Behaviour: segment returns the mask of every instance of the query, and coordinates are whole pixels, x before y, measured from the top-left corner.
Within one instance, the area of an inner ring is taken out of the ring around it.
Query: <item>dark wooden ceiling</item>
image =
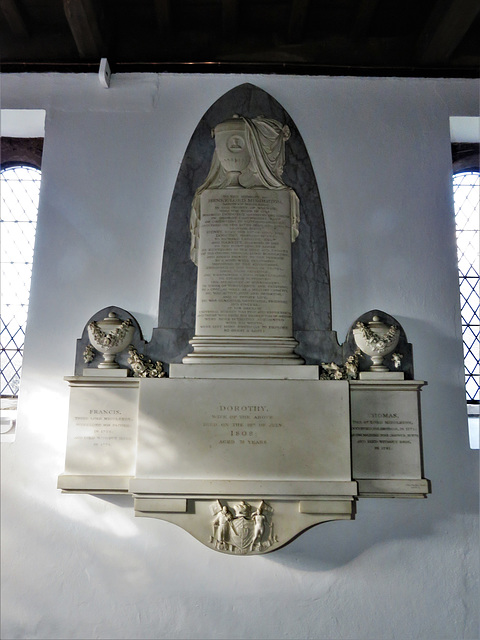
[[[3,71],[97,71],[100,58],[107,57],[113,72],[149,71],[227,72],[231,71],[355,75],[395,75],[429,77],[478,77],[480,65],[480,0],[333,0],[0,0],[0,57]]]

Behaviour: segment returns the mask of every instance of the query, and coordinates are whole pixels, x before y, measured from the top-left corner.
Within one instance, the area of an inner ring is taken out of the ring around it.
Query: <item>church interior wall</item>
[[[16,441],[2,445],[2,638],[356,638],[474,639],[478,632],[478,453],[469,449],[463,382],[462,350],[452,197],[449,116],[478,116],[478,81],[457,79],[355,78],[235,75],[127,74],[113,76],[109,90],[101,86],[95,74],[5,74],[2,78],[2,109],[46,109],[41,194]],[[56,489],[57,476],[63,471],[68,409],[68,387],[62,378],[73,373],[76,340],[92,314],[111,304],[126,309],[137,318],[148,341],[156,324],[164,237],[171,196],[182,158],[197,123],[214,100],[242,82],[253,82],[276,98],[291,115],[306,144],[318,182],[326,228],[330,266],[333,327],[342,343],[350,324],[365,311],[379,307],[399,320],[414,348],[415,378],[429,382],[422,392],[424,473],[432,481],[432,493],[426,500],[364,499],[354,521],[336,521],[316,526],[282,549],[262,556],[232,557],[214,552],[168,522],[134,517],[131,498],[63,494]]]

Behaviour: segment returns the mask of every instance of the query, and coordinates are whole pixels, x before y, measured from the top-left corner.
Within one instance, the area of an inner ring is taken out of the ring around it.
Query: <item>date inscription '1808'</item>
[[[215,445],[230,445],[250,446],[267,445],[272,435],[284,425],[274,417],[266,405],[220,405],[217,409],[208,419],[202,422],[202,426],[208,430],[209,434],[214,433],[213,440]]]

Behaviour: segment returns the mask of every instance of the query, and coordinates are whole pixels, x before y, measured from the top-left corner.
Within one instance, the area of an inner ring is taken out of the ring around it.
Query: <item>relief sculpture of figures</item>
[[[285,142],[290,138],[290,128],[286,125],[282,126],[278,121],[260,116],[252,119],[234,115],[233,117],[217,125],[212,131],[212,135],[215,139],[215,148],[209,173],[205,181],[197,190],[193,199],[190,224],[191,240],[191,248],[190,255],[193,262],[198,265],[199,221],[201,217],[200,195],[207,189],[241,188],[254,189],[288,190],[290,194],[291,218],[291,239],[294,243],[299,231],[299,201],[294,191],[283,182],[282,176],[285,159]]]
[[[223,506],[217,514],[213,522],[214,530],[214,539],[216,548],[222,550],[229,550],[229,532],[230,528],[229,524],[232,519],[232,515],[229,511],[226,506]]]
[[[242,500],[239,504],[234,505],[233,509],[235,516],[226,505],[222,505],[219,500],[209,506],[213,517],[213,534],[209,540],[217,550],[235,554],[246,555],[250,553],[263,552],[279,540],[274,534],[273,524],[271,520],[272,507],[263,501],[258,506],[254,511],[251,505]]]

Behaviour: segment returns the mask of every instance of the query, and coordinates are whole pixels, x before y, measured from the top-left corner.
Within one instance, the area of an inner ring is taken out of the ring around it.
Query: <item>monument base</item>
[[[268,380],[319,380],[319,369],[318,365],[301,365],[291,364],[287,365],[255,364],[230,364],[226,363],[214,364],[196,364],[170,364],[170,371],[169,375],[171,379],[242,379],[259,380],[263,379]]]
[[[103,475],[81,474],[74,474],[64,473],[58,476],[57,488],[66,493],[87,493],[97,495],[129,494],[129,486],[130,476],[120,475]]]
[[[92,369],[95,375],[66,377],[70,387],[70,400],[65,471],[58,478],[58,488],[65,492],[100,494],[128,493],[130,477],[134,476],[137,441],[139,378],[98,375],[98,369]],[[118,369],[112,371],[127,371]]]
[[[194,351],[183,358],[183,364],[256,364],[279,365],[303,364],[304,360],[293,351],[299,345],[295,338],[243,336],[228,336],[224,337],[210,336],[201,337],[196,335],[190,342],[193,347]]]
[[[357,481],[358,485],[359,497],[372,498],[426,498],[427,494],[431,492],[430,483],[427,479],[423,478],[401,479],[390,479],[361,479]]]
[[[303,531],[315,525],[334,520],[352,520],[355,515],[355,503],[352,496],[298,501],[277,499],[273,500],[247,496],[220,498],[217,495],[177,499],[161,496],[152,497],[134,494],[135,515],[161,519],[181,527],[209,548],[231,555],[255,555],[275,551],[289,542]]]
[[[331,520],[353,518],[358,485],[351,478],[349,388],[348,382],[288,379],[169,379],[140,381],[138,441],[135,477],[130,480],[129,489],[135,500],[135,515],[163,519],[178,525],[211,548],[228,554],[247,555],[269,552],[281,547],[307,528]],[[318,372],[316,367],[297,367]],[[177,369],[191,369],[178,364]]]
[[[386,370],[388,371],[364,371],[360,372],[358,376],[359,380],[368,381],[389,381],[404,380],[405,378],[404,372],[396,372]]]

